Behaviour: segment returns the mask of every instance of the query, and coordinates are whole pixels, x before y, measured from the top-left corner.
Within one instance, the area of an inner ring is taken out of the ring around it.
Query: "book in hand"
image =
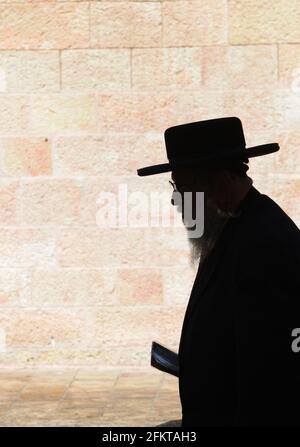
[[[177,377],[179,376],[179,367],[178,354],[162,345],[154,341],[153,340],[151,351],[151,366],[152,366],[162,371],[173,375]]]

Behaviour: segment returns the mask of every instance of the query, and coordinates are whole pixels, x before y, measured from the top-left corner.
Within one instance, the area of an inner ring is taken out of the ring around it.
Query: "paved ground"
[[[148,367],[147,370],[113,370],[79,369],[75,370],[39,369],[32,370],[24,369],[12,370],[4,369],[0,371],[0,426],[124,426],[154,426],[168,420],[181,418],[181,409],[178,391],[178,379],[172,376]]]

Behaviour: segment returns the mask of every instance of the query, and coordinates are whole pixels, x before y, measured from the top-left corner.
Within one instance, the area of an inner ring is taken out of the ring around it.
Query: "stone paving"
[[[0,374],[0,426],[69,426],[128,427],[132,426],[139,427],[155,426],[169,420],[181,419],[181,408],[178,390],[178,378],[150,368],[130,370],[117,369],[82,369],[37,369],[33,370],[23,369],[1,369]]]

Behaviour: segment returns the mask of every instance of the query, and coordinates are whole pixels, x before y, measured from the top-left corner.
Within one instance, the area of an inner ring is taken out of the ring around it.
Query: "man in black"
[[[297,226],[271,198],[259,192],[246,174],[248,157],[261,155],[278,150],[276,143],[246,149],[241,124],[237,118],[225,118],[176,126],[166,130],[165,135],[169,163],[139,171],[143,175],[171,170],[176,189],[182,194],[187,191],[204,191],[204,233],[202,237],[190,240],[193,251],[193,261],[200,261],[184,319],[179,348],[179,389],[182,408],[182,426],[277,426],[300,425],[300,354],[293,347],[295,329],[300,327],[300,232]],[[194,148],[183,152],[183,142],[186,148]]]

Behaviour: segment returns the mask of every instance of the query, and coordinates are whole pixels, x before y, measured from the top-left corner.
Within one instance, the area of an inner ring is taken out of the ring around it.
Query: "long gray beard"
[[[224,226],[228,220],[231,216],[230,212],[227,214],[213,206],[210,198],[204,195],[204,231],[202,236],[198,238],[193,238],[187,237],[190,245],[190,261],[192,266],[198,265],[199,261],[201,265],[207,256],[211,251],[215,244]]]

